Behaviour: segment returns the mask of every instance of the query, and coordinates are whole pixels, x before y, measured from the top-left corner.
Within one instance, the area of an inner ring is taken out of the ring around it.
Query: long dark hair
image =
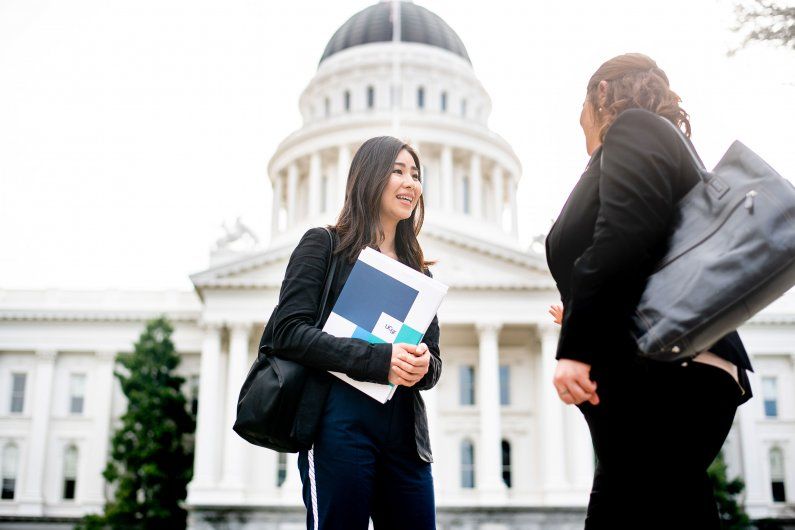
[[[355,261],[363,247],[374,247],[383,239],[384,235],[380,222],[380,201],[393,169],[395,161],[402,150],[406,150],[412,157],[419,172],[420,165],[419,158],[415,150],[409,145],[391,136],[381,136],[370,139],[363,143],[354,155],[348,175],[344,204],[334,229],[340,239],[335,251],[350,262]],[[423,224],[424,214],[424,202],[421,194],[418,203],[409,218],[398,222],[395,237],[395,251],[400,261],[415,269],[421,271],[433,263],[426,262],[417,237]]]

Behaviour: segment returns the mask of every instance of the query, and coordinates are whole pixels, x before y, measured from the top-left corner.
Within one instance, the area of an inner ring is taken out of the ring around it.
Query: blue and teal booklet
[[[336,302],[323,330],[335,336],[357,338],[373,343],[405,343],[415,345],[420,343],[448,290],[447,286],[371,248],[365,248],[360,254]],[[391,398],[396,388],[391,385],[355,381],[343,373],[329,372],[382,403]]]

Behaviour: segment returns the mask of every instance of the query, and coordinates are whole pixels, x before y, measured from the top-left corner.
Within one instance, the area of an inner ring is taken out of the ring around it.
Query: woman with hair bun
[[[580,120],[590,160],[546,239],[548,264],[559,289],[563,306],[551,311],[561,325],[554,385],[562,401],[580,407],[591,433],[597,461],[585,529],[720,529],[720,521],[706,469],[719,452],[732,424],[737,406],[752,397],[746,373],[752,366],[737,332],[732,332],[689,362],[669,363],[639,358],[630,330],[631,318],[653,267],[664,256],[677,202],[700,180],[681,139],[664,120],[670,121],[690,137],[689,115],[680,107],[680,98],[671,90],[667,75],[647,56],[635,53],[618,56],[602,64],[589,80]]]

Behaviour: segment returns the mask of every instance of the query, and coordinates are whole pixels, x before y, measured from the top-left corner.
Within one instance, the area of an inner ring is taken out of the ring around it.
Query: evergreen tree
[[[752,528],[748,517],[741,505],[737,502],[737,498],[742,492],[745,486],[743,481],[738,477],[730,481],[727,477],[727,467],[721,451],[709,467],[708,472],[712,485],[720,516],[723,530],[746,530]]]
[[[114,372],[128,401],[128,408],[112,438],[111,458],[102,474],[114,491],[113,499],[106,503],[104,514],[85,517],[77,530],[95,530],[109,528],[116,530],[153,530],[157,529],[180,530],[186,527],[186,511],[182,505],[192,473],[193,453],[187,441],[195,429],[195,421],[186,407],[186,400],[180,389],[185,379],[173,374],[180,361],[170,337],[174,328],[162,317],[148,322],[132,353],[119,355],[118,362],[123,370]]]

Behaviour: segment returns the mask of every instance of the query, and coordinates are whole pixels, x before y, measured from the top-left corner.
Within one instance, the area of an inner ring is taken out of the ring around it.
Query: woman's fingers
[[[402,369],[401,367],[393,365],[392,370],[402,379],[407,383],[409,383],[412,385],[421,379],[423,374],[416,374],[410,373]],[[410,386],[409,384],[405,386]]]

